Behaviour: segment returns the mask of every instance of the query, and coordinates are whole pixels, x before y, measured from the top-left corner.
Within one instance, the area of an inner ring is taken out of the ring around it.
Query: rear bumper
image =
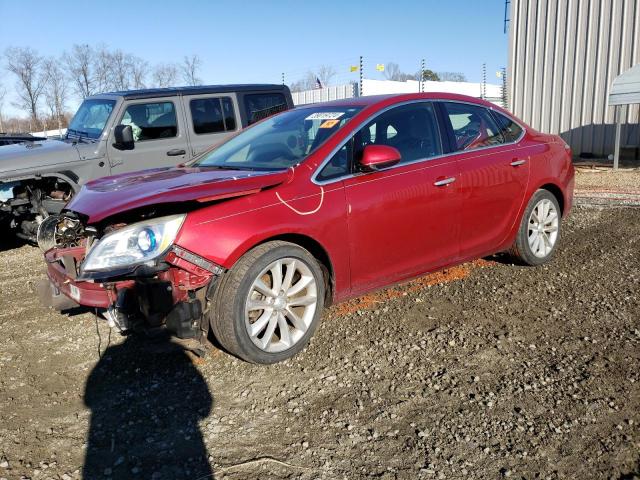
[[[574,196],[575,180],[575,175],[573,165],[571,165],[571,169],[570,176],[566,184],[565,192],[564,193],[565,199],[563,211],[563,218],[566,218],[570,213],[572,209],[573,205]]]

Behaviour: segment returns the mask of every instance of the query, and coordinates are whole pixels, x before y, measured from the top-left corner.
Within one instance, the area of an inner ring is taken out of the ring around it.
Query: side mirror
[[[362,157],[359,163],[363,170],[368,171],[375,171],[390,167],[397,164],[401,159],[401,154],[396,148],[385,145],[367,145],[364,149]]]
[[[112,145],[116,148],[120,150],[134,150],[134,144],[133,133],[131,125],[117,125],[114,129],[114,135],[115,143]]]

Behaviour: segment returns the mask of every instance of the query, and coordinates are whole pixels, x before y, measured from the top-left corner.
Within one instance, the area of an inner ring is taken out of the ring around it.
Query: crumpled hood
[[[44,141],[28,142],[10,145],[0,146],[0,176],[8,176],[16,173],[29,172],[34,172],[40,169],[59,164],[64,164],[69,162],[78,161],[80,158],[78,150],[73,143],[69,143],[59,140],[42,140]]]
[[[180,167],[170,167],[142,171],[101,178],[87,183],[65,208],[88,216],[89,223],[98,222],[110,216],[145,206],[190,201],[206,202],[251,194],[268,187],[280,184],[286,180],[289,174],[287,170],[281,170],[274,172],[263,172],[239,170],[219,170],[208,168]]]

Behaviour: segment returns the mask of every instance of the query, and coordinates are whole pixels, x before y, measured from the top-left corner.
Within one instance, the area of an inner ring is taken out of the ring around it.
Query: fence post
[[[615,105],[616,115],[616,122],[615,145],[613,163],[613,169],[616,170],[619,168],[619,163],[621,140],[621,132],[622,128],[623,116],[627,117],[626,116],[626,105]]]
[[[363,96],[363,58],[361,55],[359,58],[359,96]]]
[[[507,85],[506,71],[506,67],[502,67],[502,98],[503,108],[508,109]]]

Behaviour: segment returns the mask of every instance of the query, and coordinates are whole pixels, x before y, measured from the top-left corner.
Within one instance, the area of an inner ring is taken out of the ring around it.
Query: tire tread
[[[238,336],[235,330],[236,326],[234,319],[237,293],[241,289],[241,284],[251,267],[263,256],[276,248],[287,247],[293,247],[301,250],[312,259],[315,259],[309,252],[298,245],[283,241],[276,240],[261,244],[246,252],[231,269],[222,274],[220,281],[211,299],[212,303],[210,323],[213,334],[222,347],[230,353],[246,361],[253,363],[272,363],[268,361],[263,361],[252,358],[246,353],[238,340]],[[322,309],[323,303],[319,300],[318,309]]]

